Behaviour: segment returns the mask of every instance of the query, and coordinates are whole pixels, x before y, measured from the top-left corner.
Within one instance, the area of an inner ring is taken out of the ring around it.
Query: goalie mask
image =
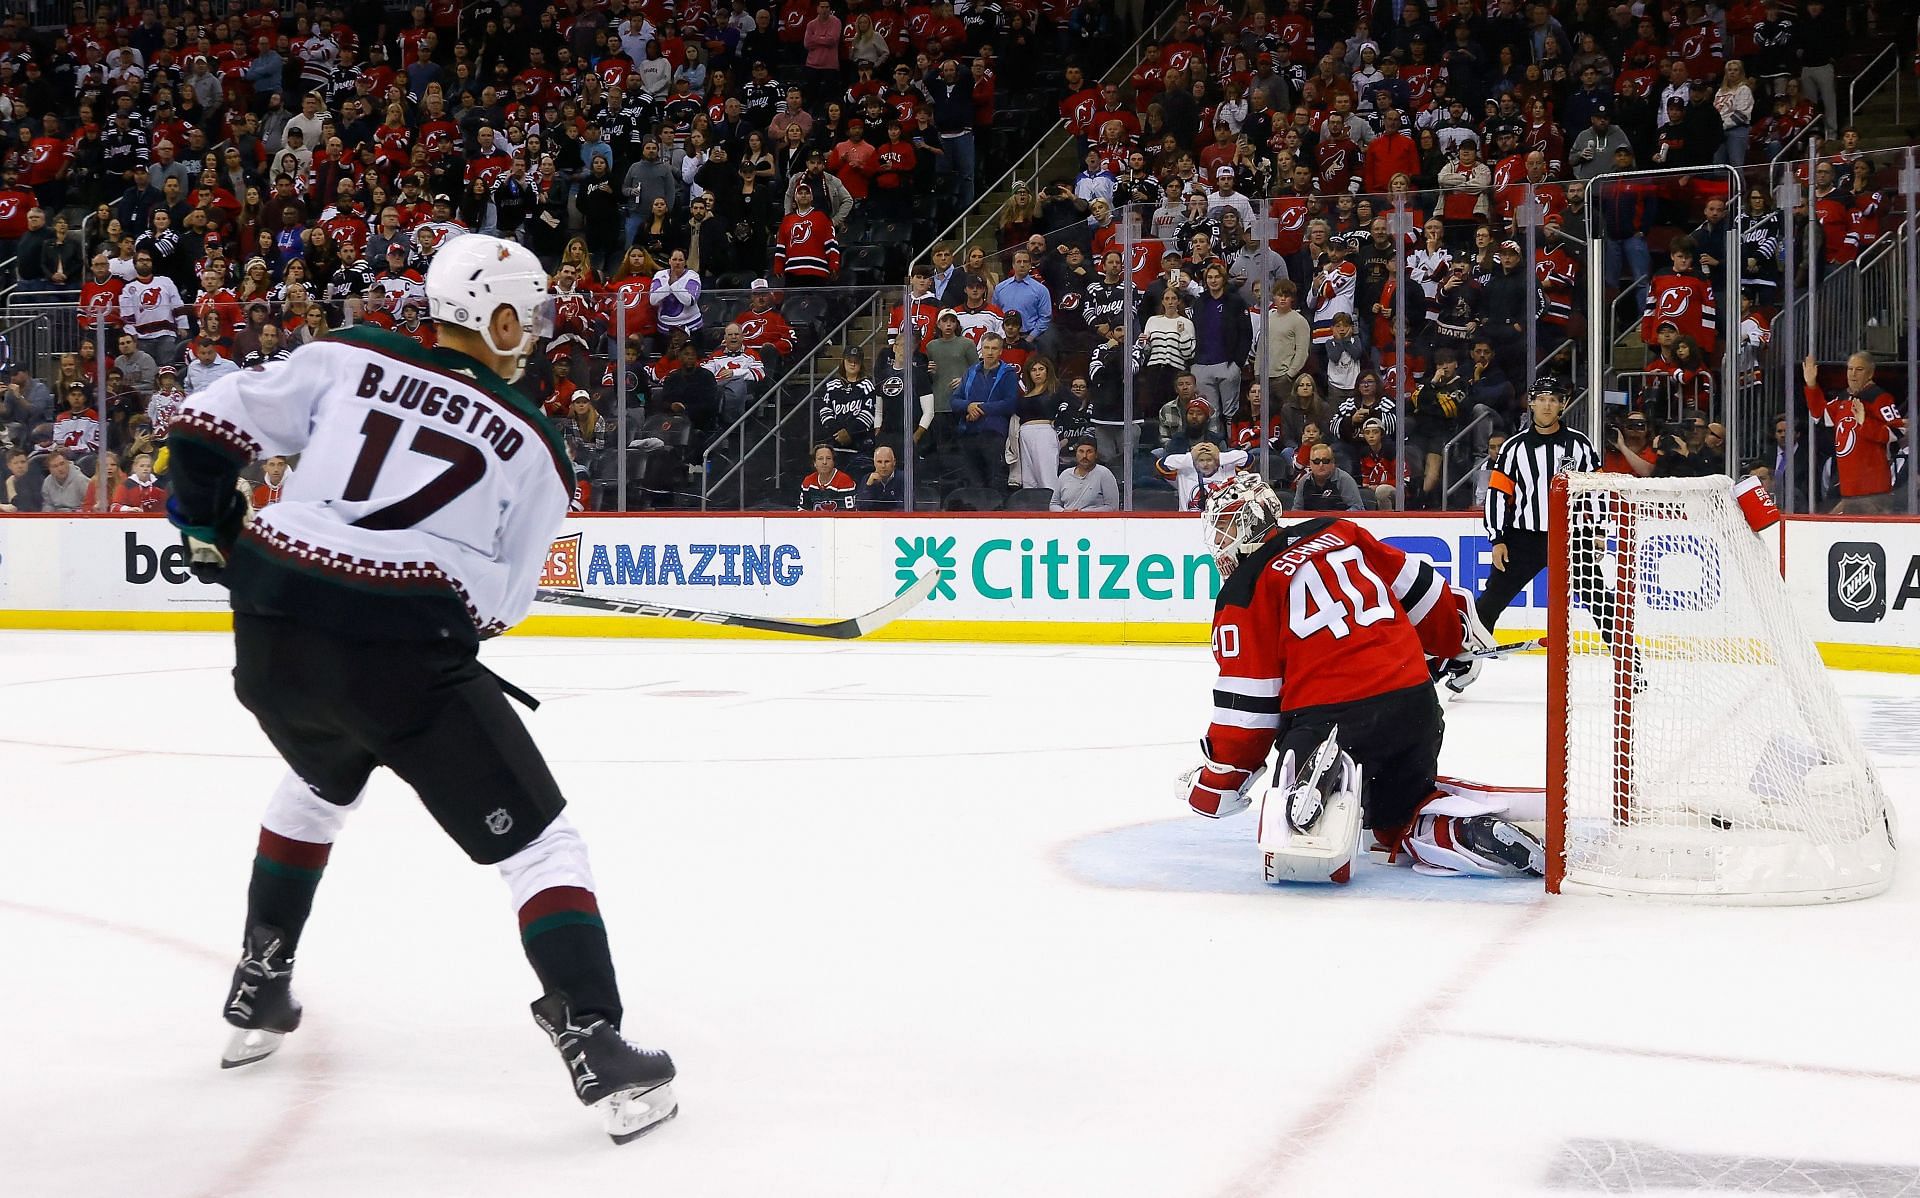
[[[1259,474],[1250,472],[1240,472],[1208,496],[1203,518],[1207,543],[1221,577],[1225,580],[1237,567],[1241,558],[1265,541],[1279,528],[1283,505],[1280,498]]]

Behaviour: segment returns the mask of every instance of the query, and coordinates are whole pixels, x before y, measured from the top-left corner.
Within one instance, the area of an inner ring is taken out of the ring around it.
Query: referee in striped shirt
[[[1511,602],[1548,564],[1548,523],[1549,489],[1553,476],[1564,471],[1598,471],[1601,459],[1586,436],[1561,423],[1566,401],[1565,385],[1551,376],[1536,378],[1528,397],[1532,426],[1507,439],[1490,474],[1483,521],[1492,544],[1492,570],[1475,607],[1482,624],[1490,631]]]

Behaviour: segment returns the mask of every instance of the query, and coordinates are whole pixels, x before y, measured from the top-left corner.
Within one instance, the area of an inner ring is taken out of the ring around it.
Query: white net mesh
[[[1798,625],[1775,561],[1776,543],[1749,530],[1726,479],[1637,479],[1615,474],[1572,474],[1558,536],[1566,537],[1567,562],[1554,568],[1569,597],[1564,651],[1556,646],[1554,669],[1565,669],[1564,794],[1553,812],[1563,854],[1559,889],[1747,903],[1791,903],[1862,897],[1883,890],[1892,877],[1894,854],[1887,802],[1811,641]]]

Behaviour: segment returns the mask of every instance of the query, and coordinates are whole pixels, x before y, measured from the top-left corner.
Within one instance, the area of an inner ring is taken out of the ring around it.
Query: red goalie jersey
[[[1380,541],[1349,520],[1323,518],[1288,526],[1244,559],[1222,587],[1213,624],[1213,647],[1218,669],[1209,739],[1213,761],[1251,771],[1271,754],[1283,713],[1352,703],[1431,682],[1425,658],[1452,658],[1464,651],[1464,598],[1440,578],[1427,562]]]

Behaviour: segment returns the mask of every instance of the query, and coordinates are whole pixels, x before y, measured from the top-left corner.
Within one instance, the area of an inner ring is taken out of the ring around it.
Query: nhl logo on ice
[[[507,809],[499,808],[490,813],[485,819],[486,826],[491,833],[497,836],[506,834],[513,827],[513,820]]]
[[[1862,542],[1838,542],[1831,547],[1829,553],[1829,614],[1834,620],[1844,622],[1875,623],[1883,619],[1886,611],[1886,562],[1884,548],[1877,544]]]

